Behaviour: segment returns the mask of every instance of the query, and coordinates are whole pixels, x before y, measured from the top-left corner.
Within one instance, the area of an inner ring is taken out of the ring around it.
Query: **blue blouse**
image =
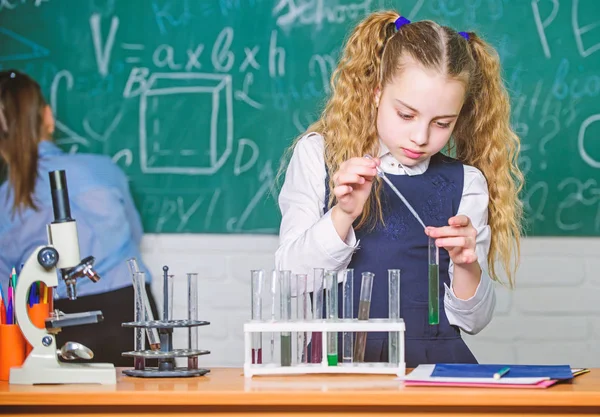
[[[140,270],[146,272],[146,281],[150,283],[151,277],[141,259],[139,248],[143,233],[141,221],[130,194],[126,176],[107,156],[90,154],[67,154],[50,141],[41,141],[39,145],[38,177],[34,188],[34,200],[39,210],[28,208],[12,213],[13,195],[8,181],[0,185],[0,282],[6,295],[9,275],[13,266],[19,271],[21,266],[38,246],[47,244],[46,225],[54,220],[48,172],[55,170],[66,170],[72,218],[76,219],[81,259],[93,255],[96,261],[94,268],[101,278],[96,284],[84,277],[77,281],[77,296],[84,296],[103,293],[133,285],[126,261],[132,257],[137,258]],[[66,286],[60,278],[58,289],[55,293],[55,298],[67,298]]]

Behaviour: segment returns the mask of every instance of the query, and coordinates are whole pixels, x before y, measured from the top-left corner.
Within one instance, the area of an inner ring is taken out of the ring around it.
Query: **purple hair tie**
[[[406,18],[402,16],[400,16],[396,19],[395,24],[395,26],[397,30],[400,30],[401,27],[407,24],[411,23],[411,21]]]
[[[466,32],[458,32],[458,34],[464,38],[468,41],[469,41],[469,34]]]

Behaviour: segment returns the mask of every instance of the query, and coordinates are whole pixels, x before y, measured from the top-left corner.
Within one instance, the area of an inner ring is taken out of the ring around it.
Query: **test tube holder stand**
[[[126,369],[122,371],[125,375],[134,377],[157,378],[188,377],[202,376],[210,371],[207,369],[186,366],[181,368],[176,366],[175,359],[179,357],[192,358],[191,362],[198,363],[198,356],[209,354],[209,350],[173,349],[173,332],[175,328],[188,328],[209,325],[210,323],[206,321],[190,320],[154,320],[156,321],[132,322],[122,323],[122,327],[137,328],[154,328],[158,330],[161,344],[159,350],[144,350],[125,352],[121,354],[126,357],[133,357],[140,366],[134,367],[134,369]],[[154,359],[158,360],[158,367],[146,367],[146,360]]]
[[[244,350],[245,354],[244,367],[244,377],[251,377],[258,375],[275,375],[324,374],[391,374],[403,378],[406,372],[404,339],[405,325],[403,319],[371,319],[367,320],[349,319],[338,319],[334,320],[282,321],[252,321],[244,324]],[[328,342],[327,332],[341,333],[346,332],[399,332],[399,354],[395,363],[370,363],[364,362],[340,363],[336,366],[329,366],[327,362]],[[252,364],[252,333],[281,333],[283,332],[322,332],[322,357],[320,363],[311,363],[293,364],[289,367],[274,363]]]

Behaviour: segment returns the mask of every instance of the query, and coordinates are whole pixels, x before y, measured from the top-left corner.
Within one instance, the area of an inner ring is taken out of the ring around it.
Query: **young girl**
[[[66,170],[72,217],[77,221],[80,253],[82,257],[95,256],[95,269],[102,278],[96,283],[82,278],[76,283],[78,299],[72,301],[68,300],[64,281],[60,278],[54,307],[66,313],[83,311],[102,310],[105,320],[99,324],[64,328],[58,335],[59,345],[69,340],[82,343],[94,351],[94,361],[109,362],[122,366],[132,366],[132,360],[121,356],[122,352],[133,350],[133,334],[131,329],[123,328],[120,323],[133,320],[133,286],[126,262],[128,258],[137,257],[141,270],[147,271],[140,257],[139,246],[143,231],[139,216],[131,199],[126,176],[107,156],[63,153],[51,140],[55,124],[51,109],[45,102],[38,84],[28,76],[15,70],[0,71],[0,166],[2,170],[0,184],[0,282],[6,293],[8,278],[13,266],[19,270],[37,246],[47,244],[46,225],[54,220],[48,172],[55,170]]]
[[[375,273],[370,316],[387,318],[387,269],[401,269],[401,314],[406,324],[406,363],[409,368],[422,363],[458,362],[475,364],[476,360],[460,336],[460,330],[475,335],[489,323],[496,303],[492,280],[499,280],[494,261],[499,259],[512,287],[518,255],[522,209],[517,196],[523,179],[516,162],[520,142],[509,126],[509,98],[501,80],[499,60],[495,51],[474,33],[460,33],[430,21],[411,22],[394,12],[372,13],[353,30],[332,80],[332,94],[320,118],[295,145],[279,198],[282,217],[279,248],[276,254],[276,268],[309,275],[315,266],[333,270],[354,268],[355,311],[358,305],[361,273],[367,271]],[[428,325],[428,237],[433,237],[440,248],[440,324]],[[369,333],[365,361],[387,361],[387,344],[384,333]],[[428,225],[425,231],[387,184],[375,175],[378,164]],[[440,153],[445,148],[455,152],[456,160]],[[367,153],[377,157],[372,160],[362,157]]]

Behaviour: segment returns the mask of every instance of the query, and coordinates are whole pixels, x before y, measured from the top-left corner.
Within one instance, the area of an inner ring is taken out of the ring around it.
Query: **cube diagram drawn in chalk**
[[[232,152],[233,132],[232,90],[230,74],[180,73],[157,73],[150,76],[145,90],[140,96],[140,114],[139,129],[141,170],[145,173],[167,173],[189,175],[210,175],[216,173]]]

